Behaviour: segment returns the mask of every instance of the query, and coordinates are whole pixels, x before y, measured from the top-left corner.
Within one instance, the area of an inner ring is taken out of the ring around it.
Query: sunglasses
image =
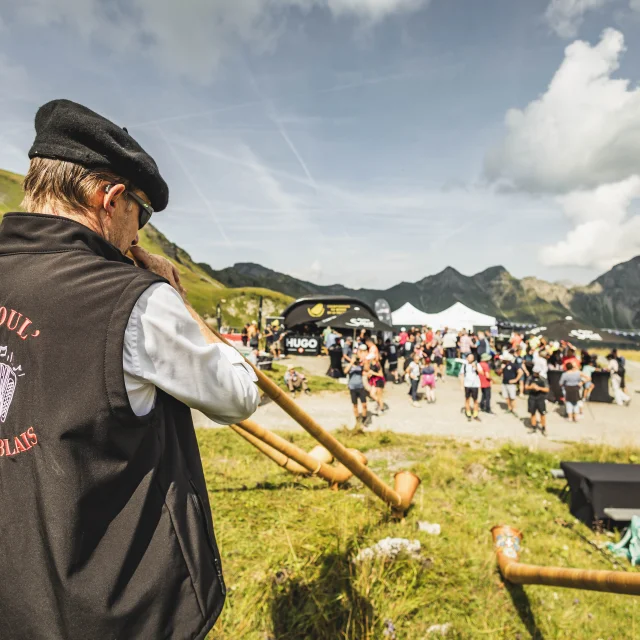
[[[131,199],[139,205],[139,217],[138,230],[142,229],[150,220],[154,212],[154,210],[151,205],[147,203],[139,196],[128,190],[124,193]],[[114,185],[107,185],[105,191],[107,194]]]
[[[133,192],[127,191],[126,194],[140,206],[139,215],[139,221],[138,230],[142,229],[150,220],[154,210],[150,204],[146,203],[143,199]]]

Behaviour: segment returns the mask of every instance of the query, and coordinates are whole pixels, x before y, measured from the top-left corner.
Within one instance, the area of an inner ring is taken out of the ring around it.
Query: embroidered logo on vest
[[[0,360],[5,360],[5,362],[0,362],[0,423],[4,423],[7,417],[8,413],[16,388],[18,378],[24,376],[21,365],[13,366],[14,357],[12,352],[9,352],[7,346],[0,346]]]

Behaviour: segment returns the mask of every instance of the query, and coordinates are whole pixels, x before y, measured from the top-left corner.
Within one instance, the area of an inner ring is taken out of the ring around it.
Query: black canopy
[[[615,335],[610,332],[590,327],[572,319],[566,319],[552,322],[541,328],[540,334],[547,337],[550,340],[564,340],[577,345],[586,346],[608,348],[614,347],[627,348],[632,348],[636,345],[632,339],[621,335]]]
[[[354,306],[346,312],[336,316],[330,316],[317,323],[318,327],[323,328],[327,326],[340,329],[347,329],[358,330],[363,328],[370,331],[393,331],[392,327],[381,321],[366,309],[362,307]]]

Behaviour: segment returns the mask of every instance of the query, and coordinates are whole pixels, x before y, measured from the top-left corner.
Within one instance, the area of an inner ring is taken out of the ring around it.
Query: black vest
[[[5,640],[116,640],[204,639],[223,607],[225,591],[201,461],[189,408],[159,389],[154,411],[138,419],[129,405],[123,377],[123,338],[130,312],[144,290],[163,279],[134,266],[115,247],[79,223],[54,216],[8,213],[0,226],[0,639]]]

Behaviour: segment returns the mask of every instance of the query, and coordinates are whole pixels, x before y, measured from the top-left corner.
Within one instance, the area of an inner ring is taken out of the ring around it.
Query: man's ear
[[[107,185],[104,189],[104,191],[101,195],[101,203],[102,207],[110,217],[114,213],[117,200],[121,197],[126,189],[123,184],[116,184],[114,185]]]

